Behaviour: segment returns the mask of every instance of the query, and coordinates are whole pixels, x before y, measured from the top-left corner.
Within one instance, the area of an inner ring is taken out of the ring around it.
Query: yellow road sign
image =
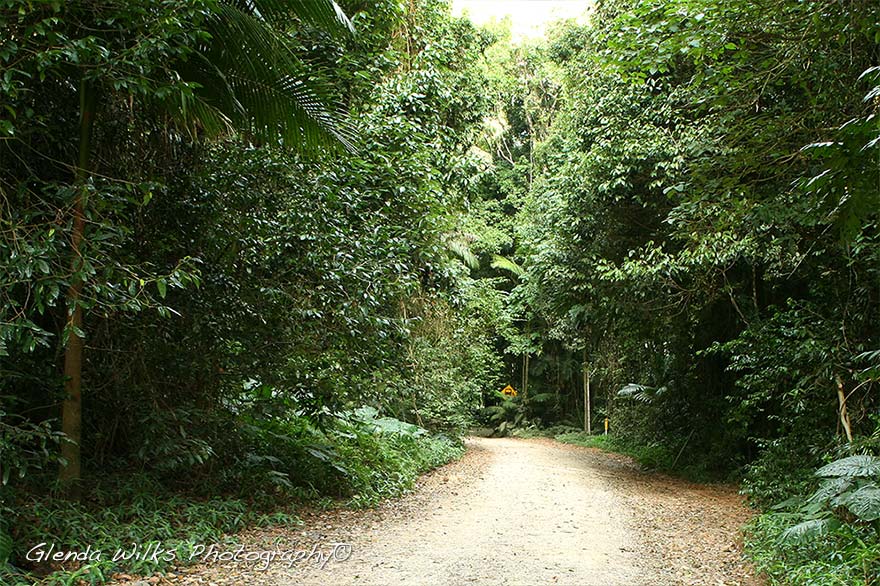
[[[517,396],[517,391],[510,385],[508,385],[500,392],[506,396]]]

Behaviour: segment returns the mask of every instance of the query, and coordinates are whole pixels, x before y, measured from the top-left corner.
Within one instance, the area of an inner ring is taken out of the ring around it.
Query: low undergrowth
[[[0,522],[0,584],[102,584],[117,572],[140,575],[162,572],[197,557],[195,548],[199,545],[232,546],[237,532],[250,527],[298,524],[297,505],[366,507],[408,490],[420,474],[460,456],[465,451],[459,440],[391,418],[380,417],[375,410],[365,408],[334,418],[319,427],[301,416],[256,426],[252,422],[239,431],[240,449],[222,464],[209,462],[189,469],[188,475],[160,473],[157,469],[103,477],[83,486],[83,499],[76,502],[55,498],[53,494],[37,494],[21,489],[0,495],[3,516]],[[82,552],[80,558],[57,562],[40,558],[52,548],[52,552]],[[259,441],[271,437],[272,444]]]
[[[783,536],[792,526],[803,520],[803,515],[783,512],[767,512],[754,519],[745,529],[745,548],[747,556],[754,561],[756,568],[767,576],[772,585],[803,586],[869,586],[877,584],[880,576],[880,543],[873,529],[850,524],[844,524],[830,532],[799,543],[787,543]]]
[[[880,582],[880,458],[869,453],[851,453],[822,466],[812,474],[812,490],[798,490],[756,518],[746,529],[746,552],[773,583],[800,586],[828,585],[867,586]],[[758,496],[756,484],[746,484]],[[871,447],[865,446],[859,452]]]
[[[234,538],[227,536],[251,526],[295,524],[299,521],[291,509],[270,511],[238,498],[199,499],[165,490],[147,475],[136,475],[111,487],[104,487],[78,503],[27,496],[17,500],[12,534],[14,541],[12,562],[0,576],[3,584],[77,584],[81,581],[91,584],[104,583],[115,571],[146,575],[167,569],[176,562],[187,562],[197,544],[233,542]],[[85,552],[80,559],[71,559],[62,564],[41,558],[58,552]]]

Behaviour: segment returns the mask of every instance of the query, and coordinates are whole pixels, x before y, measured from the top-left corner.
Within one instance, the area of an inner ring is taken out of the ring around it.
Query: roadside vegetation
[[[103,583],[115,574],[150,575],[199,558],[197,547],[218,544],[228,547],[236,543],[236,533],[252,527],[297,526],[299,507],[366,507],[410,489],[418,475],[462,455],[461,442],[391,418],[377,417],[375,410],[362,409],[319,430],[304,418],[294,418],[273,432],[271,456],[250,456],[252,462],[239,464],[226,473],[201,474],[201,482],[188,482],[147,471],[106,475],[87,483],[86,495],[79,502],[22,492],[5,504],[15,511],[12,555],[31,571],[29,576],[16,567],[8,567],[0,576],[6,584],[30,584],[38,575],[47,575],[46,584]],[[55,552],[82,551],[88,546],[103,553],[100,560],[76,560],[60,563],[38,559],[54,544]]]
[[[880,573],[880,459],[880,351],[880,254],[877,211],[880,203],[880,29],[877,3],[711,0],[599,1],[587,25],[561,24],[543,42],[518,46],[506,55],[498,48],[496,75],[509,75],[499,107],[509,128],[486,145],[496,164],[485,181],[484,216],[492,230],[474,246],[493,246],[491,264],[507,281],[506,306],[512,325],[505,350],[517,396],[501,398],[481,414],[497,434],[562,424],[570,427],[559,439],[626,452],[650,467],[702,480],[737,481],[760,515],[748,531],[747,551],[776,584],[873,584]],[[595,438],[608,418],[609,437]]]
[[[419,474],[462,454],[461,434],[484,388],[495,388],[502,361],[494,354],[493,295],[470,278],[461,255],[459,224],[478,165],[468,151],[488,105],[477,61],[491,38],[466,21],[453,19],[442,2],[342,2],[340,12],[332,2],[13,2],[0,3],[0,427],[0,583],[101,583],[117,572],[144,574],[169,568],[167,560],[106,560],[114,550],[155,545],[184,552],[195,544],[222,542],[247,526],[296,523],[300,506],[368,506],[408,489]],[[27,551],[44,541],[63,551],[103,550],[104,562],[49,563],[28,560]]]

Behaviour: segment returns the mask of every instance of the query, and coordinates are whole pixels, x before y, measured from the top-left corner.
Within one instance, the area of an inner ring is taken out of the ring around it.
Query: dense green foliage
[[[691,477],[744,478],[744,488],[754,503],[766,507],[791,499],[788,510],[776,510],[758,522],[753,551],[777,579],[813,556],[831,555],[792,579],[796,583],[868,583],[880,566],[872,511],[879,503],[876,474],[822,501],[821,511],[803,503],[821,484],[813,471],[827,461],[856,454],[879,454],[880,403],[877,396],[880,301],[880,253],[877,212],[880,192],[880,68],[880,7],[875,3],[711,0],[599,1],[588,25],[558,26],[545,44],[518,49],[504,71],[521,80],[502,101],[503,130],[485,141],[496,157],[492,178],[483,182],[494,215],[485,240],[503,259],[493,265],[510,278],[507,308],[514,332],[505,334],[533,401],[521,396],[487,414],[500,422],[584,424],[583,370],[590,371],[593,430],[608,416],[613,434],[606,444],[662,469],[686,467]],[[783,531],[801,521],[831,522],[828,541],[811,549],[789,550]]]
[[[41,540],[68,547],[96,542],[105,549],[160,540],[184,547],[265,520],[292,502],[330,498],[364,506],[408,488],[418,474],[461,454],[458,439],[485,390],[496,386],[501,363],[495,350],[495,313],[501,302],[495,289],[471,278],[459,226],[481,164],[469,152],[489,103],[479,57],[492,38],[463,19],[452,19],[444,2],[342,2],[345,19],[330,2],[28,2],[0,2],[0,62],[0,411],[0,562],[31,570],[22,554]],[[82,338],[82,477],[73,493],[53,480],[60,460],[60,406],[70,385],[70,340]],[[112,568],[97,567],[86,577],[101,581]],[[58,495],[78,493],[82,499],[68,504]]]
[[[277,495],[316,498],[329,495],[365,505],[405,487],[417,473],[458,453],[453,437],[475,419],[500,434],[552,426],[561,440],[625,451],[651,466],[699,478],[740,479],[752,502],[766,511],[750,529],[749,551],[772,578],[798,584],[865,584],[880,571],[880,479],[872,464],[880,454],[880,217],[880,5],[872,1],[600,0],[586,25],[559,23],[542,42],[512,45],[504,22],[480,31],[439,0],[342,2],[350,20],[318,10],[278,10],[285,2],[223,2],[69,3],[0,1],[0,67],[0,479],[0,561],[31,537],[11,530],[28,498],[46,508],[60,442],[58,412],[70,387],[69,350],[84,338],[82,435],[84,506],[94,507],[110,492],[99,480],[135,471],[171,499],[224,494],[223,507],[268,510]],[[600,429],[608,417],[612,435],[599,439],[573,429]],[[495,392],[508,382],[520,393],[511,399]]]
[[[860,13],[832,11],[820,22],[809,18],[816,6],[779,3],[752,19],[739,14],[748,6],[703,3],[639,6],[636,11],[608,2],[600,7],[590,28],[567,30],[546,50],[567,67],[566,98],[536,162],[543,170],[520,214],[519,262],[527,270],[520,288],[534,314],[531,327],[550,339],[586,348],[601,395],[612,397],[628,383],[640,383],[654,390],[641,401],[612,400],[606,405],[620,435],[680,442],[695,428],[694,456],[705,450],[722,470],[748,463],[759,448],[786,437],[800,449],[817,443],[803,440],[804,433],[827,445],[833,438],[836,418],[836,375],[841,377],[855,427],[864,434],[873,432],[871,382],[856,375],[865,365],[858,356],[876,345],[876,253],[872,207],[853,211],[854,218],[841,218],[842,206],[855,197],[872,198],[876,183],[852,183],[852,196],[815,187],[826,167],[845,163],[809,144],[842,137],[839,125],[871,115],[872,102],[863,100],[872,85],[859,79],[876,58],[875,13],[866,5]],[[827,35],[839,20],[853,21],[849,40]],[[850,161],[853,176],[869,173],[870,157]],[[834,45],[846,42],[853,48],[837,62]],[[846,94],[833,83],[847,73],[851,90]],[[867,145],[870,130],[852,138],[859,149]],[[820,40],[830,43],[827,49],[802,50]],[[648,36],[664,50],[644,49]],[[815,33],[800,46],[790,38]]]

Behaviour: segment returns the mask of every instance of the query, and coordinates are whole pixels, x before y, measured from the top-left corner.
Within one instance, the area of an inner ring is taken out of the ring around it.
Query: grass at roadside
[[[556,426],[543,429],[534,428],[515,430],[512,435],[523,438],[534,437],[549,437],[561,442],[627,455],[637,461],[643,468],[671,474],[696,482],[709,482],[718,480],[701,465],[689,462],[682,458],[680,453],[661,444],[643,445],[630,444],[612,435],[592,435],[572,427],[562,426]]]
[[[634,446],[621,441],[613,436],[603,435],[589,435],[583,431],[556,434],[553,438],[560,442],[595,448],[611,452],[624,454],[633,458],[642,466],[648,469],[669,472],[674,470],[675,455],[670,453],[668,449],[658,445],[646,446]]]

